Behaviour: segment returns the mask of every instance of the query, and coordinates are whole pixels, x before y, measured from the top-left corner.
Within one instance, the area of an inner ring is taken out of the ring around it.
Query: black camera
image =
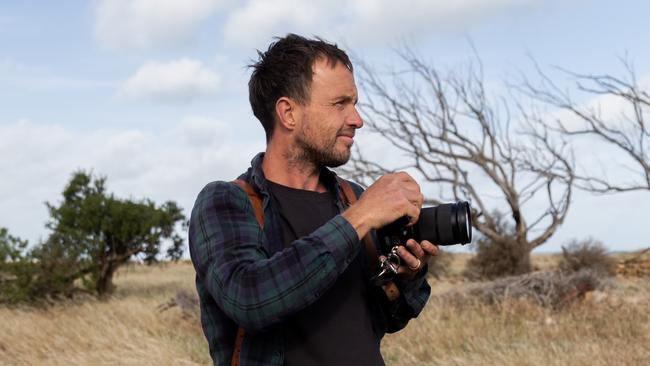
[[[396,272],[401,260],[396,251],[398,246],[405,244],[408,239],[414,239],[419,242],[427,240],[434,244],[441,246],[470,243],[472,236],[471,211],[469,203],[464,200],[459,202],[424,208],[421,209],[418,221],[414,225],[409,225],[408,217],[403,217],[377,230],[377,237],[380,253],[387,257],[381,264],[381,271],[375,278],[375,282],[379,284],[387,282]]]

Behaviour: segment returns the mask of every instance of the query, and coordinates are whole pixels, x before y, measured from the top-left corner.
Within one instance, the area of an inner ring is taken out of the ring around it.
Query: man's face
[[[303,108],[302,117],[297,129],[296,143],[301,159],[317,166],[323,166],[336,167],[344,164],[349,160],[355,131],[364,124],[356,108],[356,104],[358,97],[357,90],[352,73],[343,64],[339,62],[333,67],[324,60],[317,60],[313,67],[314,73],[310,91],[310,100]]]

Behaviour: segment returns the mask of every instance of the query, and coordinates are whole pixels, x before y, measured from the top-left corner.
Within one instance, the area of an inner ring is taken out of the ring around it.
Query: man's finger
[[[412,224],[416,223],[418,221],[420,212],[420,208],[415,205],[409,203],[405,209],[405,215],[409,217],[409,223]]]
[[[426,240],[423,240],[420,244],[420,246],[424,252],[428,254],[429,255],[434,256],[438,254],[439,252],[439,247]]]
[[[409,239],[406,243],[407,248],[416,258],[420,259],[424,257],[425,253],[423,249],[420,244],[419,244],[413,239]]]
[[[406,172],[402,171],[398,172],[397,172],[394,174],[398,177],[399,181],[408,182],[412,182],[416,184],[417,186],[417,182]]]
[[[398,255],[400,256],[403,266],[408,267],[409,270],[414,271],[418,271],[422,267],[423,263],[420,259],[416,257],[408,250],[405,247],[401,246],[398,249]]]

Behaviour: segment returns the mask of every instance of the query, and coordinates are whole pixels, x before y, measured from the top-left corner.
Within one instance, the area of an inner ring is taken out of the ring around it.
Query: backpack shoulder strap
[[[256,219],[261,229],[264,227],[264,214],[261,199],[252,186],[248,182],[238,179],[231,182],[238,186],[247,193],[247,195],[253,207]],[[231,366],[240,366],[241,351],[245,333],[244,329],[242,327],[238,327],[234,345],[233,353],[231,361]]]
[[[378,265],[379,255],[376,247],[373,242],[370,234],[368,234],[362,238],[366,252],[367,252],[370,263],[371,269],[376,269]],[[347,207],[351,205],[357,201],[357,197],[352,188],[351,184],[346,180],[336,176],[336,178],[342,191],[343,199]]]
[[[255,212],[255,216],[257,221],[259,225],[263,228],[264,224],[264,214],[262,206],[262,202],[261,199],[252,186],[248,182],[238,179],[231,182],[238,186],[246,192],[253,207]]]

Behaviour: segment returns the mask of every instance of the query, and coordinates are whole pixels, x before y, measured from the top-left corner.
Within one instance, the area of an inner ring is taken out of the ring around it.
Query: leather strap
[[[254,209],[256,219],[260,227],[263,228],[264,224],[264,215],[261,198],[259,196],[251,185],[245,181],[240,179],[232,181],[237,185],[244,190],[247,194],[252,205]]]
[[[252,186],[245,181],[240,179],[232,181],[234,183],[246,192],[254,210],[255,216],[260,228],[264,228],[264,214],[262,206],[262,202]],[[231,366],[240,366],[241,350],[245,334],[243,327],[238,327],[237,333],[236,335],[233,353],[231,361]]]
[[[367,234],[362,240],[370,261],[370,267],[372,271],[377,270],[379,265],[379,255],[376,247],[373,242],[370,234]],[[357,197],[348,181],[345,180],[337,176],[337,180],[341,188],[346,206],[349,206],[357,201]],[[391,281],[381,286],[389,301],[395,301],[400,295],[400,291],[394,281]]]
[[[382,290],[383,288],[385,294],[389,301],[393,301],[400,297],[400,293],[399,289],[397,286],[394,282],[395,281],[390,281],[383,285],[382,286]]]
[[[371,270],[377,269],[379,262],[379,255],[377,251],[376,247],[373,242],[370,234],[368,234],[362,238],[366,252],[367,252],[370,263]],[[337,176],[337,180],[342,191],[345,203],[348,207],[357,201],[357,197],[348,181],[345,180]]]
[[[244,329],[242,327],[238,327],[237,334],[235,340],[235,341],[234,349],[231,361],[231,366],[240,366],[241,354],[241,350],[245,333]]]

